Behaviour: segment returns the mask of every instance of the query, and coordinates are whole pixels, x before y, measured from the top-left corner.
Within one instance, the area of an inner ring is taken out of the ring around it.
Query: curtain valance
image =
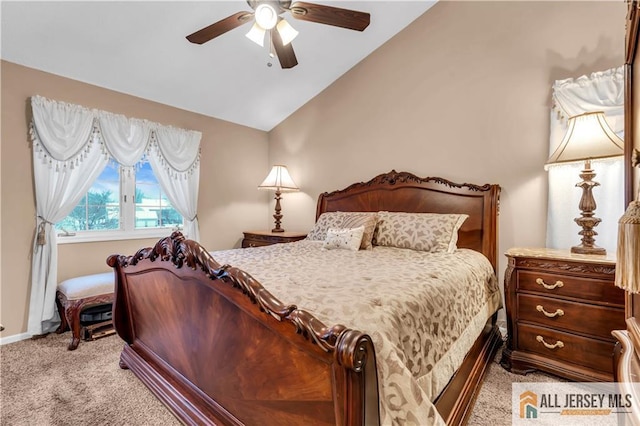
[[[587,111],[604,111],[609,125],[617,133],[624,131],[624,67],[618,67],[602,71],[596,72],[578,77],[555,81],[552,88],[552,108],[558,118],[565,126],[569,117],[581,114]]]
[[[47,99],[40,96],[33,96],[31,100],[33,116],[30,126],[33,148],[36,212],[35,237],[33,245],[30,306],[29,312],[28,333],[36,335],[53,330],[58,320],[55,308],[55,296],[57,285],[57,258],[56,233],[53,225],[68,215],[86,193],[112,158],[130,174],[135,164],[146,156],[161,187],[171,204],[184,217],[184,232],[187,237],[197,241],[199,237],[199,228],[197,216],[197,202],[199,182],[200,145],[201,133],[157,124],[152,122]]]
[[[193,173],[199,166],[201,132],[181,129],[112,113],[47,99],[40,96],[33,96],[31,100],[33,115],[31,133],[34,144],[42,159],[58,169],[77,166],[85,157],[92,143],[97,141],[102,145],[104,153],[115,160],[123,167],[132,167],[147,153],[154,151],[162,166],[173,177]]]

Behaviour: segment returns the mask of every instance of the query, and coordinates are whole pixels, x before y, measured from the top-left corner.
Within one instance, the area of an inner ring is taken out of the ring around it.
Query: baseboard
[[[0,338],[0,345],[3,345],[16,342],[28,339],[32,336],[28,333],[22,333],[20,334],[19,334],[3,337]]]

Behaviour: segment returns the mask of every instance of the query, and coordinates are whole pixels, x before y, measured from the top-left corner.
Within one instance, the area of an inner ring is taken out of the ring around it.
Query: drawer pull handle
[[[562,348],[564,347],[564,343],[558,339],[556,343],[552,345],[545,342],[543,337],[539,335],[536,338],[536,340],[544,345],[545,347],[549,349]]]
[[[564,284],[563,282],[558,280],[555,284],[551,285],[550,284],[546,284],[542,278],[537,278],[536,281],[536,283],[543,286],[543,287],[547,289],[552,290],[556,288],[560,288],[564,286]]]
[[[557,309],[555,312],[551,313],[546,311],[542,305],[537,305],[536,308],[537,311],[542,313],[547,317],[552,318],[558,316],[563,316],[565,312],[561,309]]]

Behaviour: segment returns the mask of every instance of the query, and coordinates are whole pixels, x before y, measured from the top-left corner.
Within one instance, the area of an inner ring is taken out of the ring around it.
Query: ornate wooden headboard
[[[382,211],[428,213],[467,213],[470,217],[465,221],[459,231],[458,247],[472,249],[483,253],[497,270],[498,210],[500,185],[457,184],[441,178],[433,177],[420,178],[410,173],[392,171],[379,175],[368,182],[356,183],[344,189],[319,195],[315,220],[324,212],[337,211],[365,211],[369,212]]]

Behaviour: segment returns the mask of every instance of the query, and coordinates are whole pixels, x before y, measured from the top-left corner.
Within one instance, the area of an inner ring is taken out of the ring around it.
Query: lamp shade
[[[280,191],[296,191],[299,189],[290,176],[287,167],[282,165],[274,165],[266,178],[258,187],[261,189],[268,189]]]
[[[554,164],[620,156],[624,154],[623,148],[624,144],[623,140],[615,134],[606,121],[604,113],[601,110],[596,112],[589,112],[569,118],[567,131],[561,143],[545,164],[545,170],[550,165]]]

